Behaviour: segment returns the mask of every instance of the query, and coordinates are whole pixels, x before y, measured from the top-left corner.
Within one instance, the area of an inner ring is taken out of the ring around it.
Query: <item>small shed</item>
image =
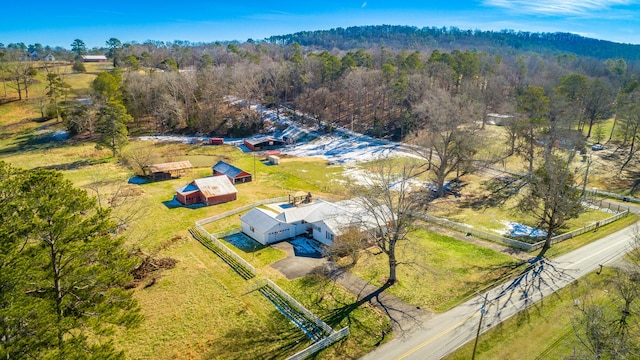
[[[207,142],[208,145],[223,145],[224,143],[224,139],[222,138],[209,138]]]
[[[178,162],[174,162],[162,163],[150,165],[148,167],[150,175],[152,181],[166,180],[174,178],[178,178],[186,174],[188,170],[192,169],[193,167],[190,161],[180,161]]]
[[[223,161],[220,161],[212,167],[212,171],[214,176],[220,175],[224,175],[228,177],[230,181],[234,184],[244,183],[252,181],[252,174],[251,174],[236,167]]]
[[[44,57],[44,61],[47,62],[55,62],[56,60],[55,56],[50,53],[49,53]]]
[[[213,205],[236,200],[237,196],[237,190],[226,176],[214,176],[205,178],[197,179],[186,185],[180,188],[176,189],[176,198],[181,204],[188,205],[202,203],[206,205]]]
[[[276,139],[272,137],[260,137],[256,138],[244,139],[244,144],[249,150],[254,151],[269,150],[279,148],[285,145],[284,141]]]
[[[267,161],[272,165],[279,165],[280,163],[280,157],[279,157],[275,155],[268,155],[267,157]]]

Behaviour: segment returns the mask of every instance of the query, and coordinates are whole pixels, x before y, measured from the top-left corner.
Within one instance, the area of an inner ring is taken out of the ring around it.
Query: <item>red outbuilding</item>
[[[227,176],[214,176],[205,178],[197,179],[183,187],[176,189],[176,198],[181,204],[188,205],[202,203],[206,205],[213,205],[236,200],[237,196],[237,190],[230,181]]]

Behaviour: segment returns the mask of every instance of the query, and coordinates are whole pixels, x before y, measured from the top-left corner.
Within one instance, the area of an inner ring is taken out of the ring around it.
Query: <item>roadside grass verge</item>
[[[585,358],[583,349],[573,330],[572,321],[580,313],[574,305],[574,299],[582,299],[585,294],[589,293],[594,302],[608,297],[608,291],[612,290],[612,280],[615,275],[613,270],[605,268],[601,274],[592,273],[584,278],[580,279],[526,310],[521,312],[480,336],[476,356],[480,359],[572,359],[575,348],[578,358]],[[448,360],[455,360],[470,359],[473,351],[473,340],[446,358]]]
[[[398,260],[403,263],[397,269],[398,282],[386,290],[401,299],[411,304],[437,312],[446,311],[471,295],[475,290],[488,286],[511,273],[521,263],[505,255],[473,244],[418,228],[409,233],[409,240],[397,249]],[[370,253],[359,260],[349,271],[376,286],[383,286],[388,276],[388,258],[383,252],[376,255]]]
[[[596,231],[585,233],[575,237],[553,245],[547,252],[545,256],[552,258],[568,253],[590,243],[598,240],[608,235],[612,234],[636,223],[639,219],[638,215],[630,213],[629,215],[612,223],[602,226]],[[534,251],[530,253],[534,256],[539,250]]]

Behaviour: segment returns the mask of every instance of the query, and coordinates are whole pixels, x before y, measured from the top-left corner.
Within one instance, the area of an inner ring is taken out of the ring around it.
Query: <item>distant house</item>
[[[226,176],[215,176],[205,178],[197,179],[186,185],[180,188],[176,189],[176,198],[181,204],[188,205],[202,203],[206,205],[213,205],[236,200],[237,196],[237,190]]]
[[[150,175],[152,181],[168,180],[174,178],[178,178],[185,175],[187,171],[193,168],[193,165],[188,161],[181,161],[177,162],[172,162],[149,165],[148,168]]]
[[[224,139],[222,138],[209,138],[207,142],[208,145],[223,145],[224,143]]]
[[[82,55],[82,61],[85,62],[105,62],[107,61],[107,57],[104,55]]]
[[[55,62],[56,60],[55,56],[50,53],[48,53],[44,58],[43,60],[46,62]]]
[[[269,150],[279,148],[285,145],[284,141],[276,139],[272,137],[260,137],[256,138],[244,139],[244,144],[249,150],[254,151]]]
[[[227,176],[232,183],[235,184],[250,182],[252,181],[252,174],[249,173],[238,168],[223,161],[220,161],[212,167],[212,171],[214,176],[221,175]]]
[[[316,202],[306,205],[282,209],[280,213],[256,207],[240,217],[243,233],[264,245],[273,243],[306,234],[322,244],[331,245],[336,237],[341,235],[344,230],[352,226],[361,227],[366,221],[366,216],[362,216],[361,212],[353,207],[350,202],[333,203],[317,200]]]

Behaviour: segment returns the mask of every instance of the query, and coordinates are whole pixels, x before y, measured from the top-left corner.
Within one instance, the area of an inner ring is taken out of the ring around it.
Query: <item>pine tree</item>
[[[109,211],[101,208],[82,190],[77,189],[59,173],[46,170],[22,172],[0,163],[2,188],[0,199],[0,212],[3,216],[0,232],[3,236],[0,270],[1,301],[0,320],[0,358],[53,358],[57,359],[124,358],[123,352],[115,350],[108,337],[115,328],[135,326],[141,320],[137,304],[124,286],[131,281],[130,273],[135,261],[128,256],[123,246],[123,239],[115,236],[115,224],[109,219]]]

